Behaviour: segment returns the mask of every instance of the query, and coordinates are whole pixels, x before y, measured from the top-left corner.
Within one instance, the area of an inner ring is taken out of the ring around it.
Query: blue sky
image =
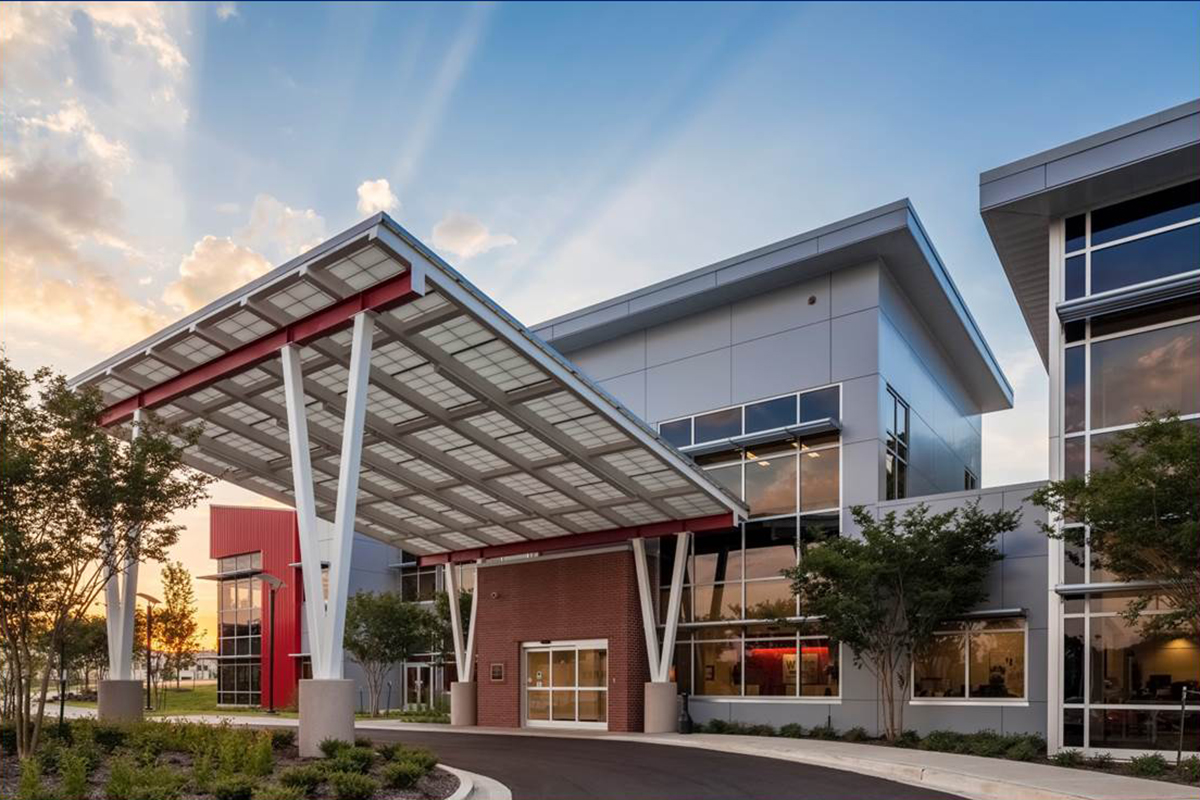
[[[1016,407],[984,420],[984,484],[1045,477],[1046,378],[978,215],[977,175],[984,169],[1200,96],[1200,3],[929,4],[341,4],[225,3],[176,5],[0,4],[0,338],[20,366],[49,363],[71,374],[382,207],[528,324],[905,196],[910,197],[1016,389]]]

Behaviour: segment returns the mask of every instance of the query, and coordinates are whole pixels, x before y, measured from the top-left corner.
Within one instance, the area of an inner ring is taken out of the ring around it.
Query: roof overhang
[[[1200,176],[1200,99],[1178,106],[980,174],[980,203],[982,217],[1044,364],[1048,361],[1049,317],[1049,221]]]
[[[420,556],[621,532],[659,525],[685,530],[698,520],[732,525],[747,515],[745,506],[627,410],[386,215],[380,213],[72,379],[72,386],[96,385],[109,403],[102,421],[117,435],[128,436],[128,422],[139,409],[203,428],[199,443],[184,456],[191,466],[290,505],[295,505],[281,347],[300,346],[317,516],[334,519],[354,318],[365,311],[374,318],[355,529]]]
[[[565,354],[629,333],[787,286],[813,277],[876,260],[884,263],[952,360],[980,413],[1012,407],[1013,390],[908,199],[902,199],[863,213],[724,260],[534,326],[534,331]]]

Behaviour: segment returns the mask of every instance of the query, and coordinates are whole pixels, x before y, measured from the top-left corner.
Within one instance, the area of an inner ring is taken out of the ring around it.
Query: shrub
[[[211,750],[207,750],[195,756],[193,760],[191,784],[196,791],[203,794],[209,793],[215,773],[213,756]]]
[[[318,746],[323,755],[327,758],[332,758],[339,752],[344,749],[351,747],[352,745],[346,741],[334,738],[326,738],[321,741]]]
[[[0,750],[4,755],[13,756],[17,754],[17,731],[15,722],[9,721],[5,721],[0,726]]]
[[[376,751],[384,761],[390,761],[395,760],[397,756],[403,752],[404,746],[399,743],[384,743],[376,746]]]
[[[422,748],[409,748],[398,757],[402,760],[408,761],[420,765],[427,772],[437,766],[438,762],[437,756],[429,750]]]
[[[922,737],[915,731],[910,729],[902,731],[896,739],[894,745],[901,748],[912,749],[918,748]]]
[[[87,797],[90,793],[88,786],[88,776],[90,767],[87,758],[75,749],[63,751],[59,761],[59,770],[61,782],[61,793],[64,798],[75,800]]]
[[[110,775],[105,791],[106,800],[175,800],[180,797],[184,782],[182,776],[174,770],[166,766],[138,767],[127,755],[113,759],[110,766]]]
[[[329,782],[332,789],[332,793],[336,800],[369,800],[380,787],[379,782],[364,774],[345,772],[335,772],[329,776]]]
[[[966,740],[967,752],[972,755],[995,758],[1003,757],[1009,748],[1021,737],[1017,736],[1005,736],[992,731],[988,730],[974,734],[968,735]]]
[[[286,786],[302,790],[306,794],[313,794],[325,778],[325,771],[315,764],[306,764],[286,768],[279,773],[279,781]]]
[[[1168,770],[1168,763],[1162,755],[1155,753],[1136,756],[1132,757],[1129,762],[1130,774],[1141,777],[1159,777]]]
[[[746,728],[744,732],[747,735],[773,737],[777,735],[776,729],[772,726],[768,724],[755,724]]]
[[[272,747],[277,750],[287,749],[295,744],[296,736],[296,730],[289,728],[275,728],[270,731],[271,743]]]
[[[1200,783],[1200,757],[1195,756],[1191,756],[1181,760],[1177,768],[1178,777],[1189,783]]]
[[[257,735],[249,753],[247,771],[251,774],[264,777],[271,774],[274,768],[272,741],[270,734],[264,732]]]
[[[1056,766],[1077,768],[1082,765],[1085,760],[1081,751],[1073,749],[1065,749],[1049,756],[1049,761]]]
[[[274,783],[270,783],[256,789],[253,794],[253,800],[303,800],[307,796],[304,791],[298,788]]]
[[[802,738],[804,735],[804,729],[802,725],[798,723],[787,723],[779,728],[779,735],[788,738]]]
[[[1114,765],[1114,759],[1111,754],[1104,752],[1100,752],[1090,756],[1086,760],[1087,766],[1096,769],[1108,770]]]
[[[843,741],[855,743],[865,741],[870,738],[866,729],[861,726],[855,726],[844,733],[842,737]]]
[[[374,749],[374,742],[370,738],[363,736],[355,736],[353,743],[355,747]]]
[[[127,736],[127,730],[122,726],[114,724],[106,724],[102,723],[94,726],[94,739],[97,744],[106,751],[111,752],[125,743]]]
[[[386,765],[382,772],[383,780],[388,787],[399,789],[408,789],[416,785],[419,780],[427,774],[427,770],[420,764],[406,760],[397,760]]]
[[[219,771],[226,774],[233,774],[245,771],[249,752],[248,743],[243,741],[242,737],[231,735],[232,731],[227,731],[220,737],[217,755],[217,762],[219,766]]]
[[[814,727],[809,732],[809,737],[822,740],[836,740],[840,737],[838,731],[831,725],[827,723],[826,724]]]
[[[355,746],[343,748],[331,759],[330,769],[335,772],[355,772],[364,774],[370,771],[376,756],[373,749]]]
[[[105,789],[105,797],[109,800],[126,800],[132,795],[136,778],[136,769],[130,760],[126,757],[117,757],[110,762],[110,773]]]
[[[713,719],[703,725],[702,730],[708,733],[718,734],[727,733],[730,726],[726,721],[719,719]]]
[[[62,751],[62,747],[57,740],[50,739],[41,743],[33,756],[38,760],[40,769],[42,774],[53,774],[58,771],[59,763],[59,759]]]
[[[240,774],[231,774],[220,777],[212,783],[212,793],[216,800],[251,800],[258,783],[253,777]]]
[[[1010,746],[1005,753],[1005,758],[1018,761],[1031,761],[1035,759],[1040,755],[1042,748],[1037,745],[1035,737],[1022,737]]]
[[[919,749],[928,751],[957,753],[965,750],[964,735],[958,732],[943,730],[934,730],[922,739],[918,745]]]
[[[17,791],[18,800],[53,800],[52,795],[43,780],[42,766],[39,760],[35,758],[27,757],[20,762],[20,774]]]

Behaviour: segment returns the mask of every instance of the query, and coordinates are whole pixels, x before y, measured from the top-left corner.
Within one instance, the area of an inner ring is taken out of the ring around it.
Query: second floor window
[[[907,497],[907,480],[909,453],[909,405],[889,386],[885,399],[884,417],[886,426],[885,478],[885,495],[887,500],[901,499]]]

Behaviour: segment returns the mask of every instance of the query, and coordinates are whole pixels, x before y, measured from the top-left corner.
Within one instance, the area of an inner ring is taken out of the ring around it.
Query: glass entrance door
[[[524,724],[532,727],[546,726],[607,728],[607,640],[586,641],[528,644],[523,646],[524,701]]]
[[[405,666],[405,685],[404,710],[425,710],[431,708],[431,695],[432,685],[430,664],[411,664]]]

